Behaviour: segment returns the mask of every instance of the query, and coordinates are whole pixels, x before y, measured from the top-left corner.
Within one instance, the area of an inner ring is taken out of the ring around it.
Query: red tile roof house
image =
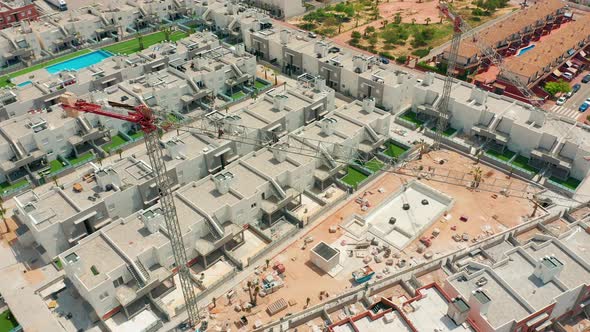
[[[18,1],[0,1],[0,29],[4,29],[13,25],[18,22],[28,20],[26,21],[36,20],[39,15],[35,5],[29,1],[30,2]]]

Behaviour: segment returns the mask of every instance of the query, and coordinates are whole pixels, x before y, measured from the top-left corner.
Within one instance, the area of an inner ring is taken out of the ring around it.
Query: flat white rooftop
[[[448,302],[435,287],[421,290],[421,292],[424,296],[419,300],[411,303],[412,308],[409,312],[404,308],[405,314],[418,331],[437,331],[441,332],[452,331],[475,331],[466,322],[462,325],[456,325],[447,315]]]
[[[444,213],[449,208],[452,201],[450,198],[445,199],[442,195],[435,194],[434,190],[421,183],[414,181],[409,184],[406,188],[378,207],[365,218],[370,232],[392,245],[400,249],[406,246],[427,227]],[[409,209],[404,211],[403,204],[409,204]],[[395,224],[390,224],[390,218],[395,218]],[[422,203],[423,199],[427,201],[427,205]]]
[[[398,311],[393,311],[385,315],[393,315],[393,320],[387,324],[385,316],[374,320],[368,316],[362,318],[354,322],[354,324],[358,332],[386,331],[405,332],[412,332],[412,330]]]

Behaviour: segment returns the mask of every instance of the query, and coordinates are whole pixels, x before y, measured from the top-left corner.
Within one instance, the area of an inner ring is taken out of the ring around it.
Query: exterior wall
[[[27,20],[27,21],[36,20],[39,15],[36,8],[35,4],[31,4],[25,5],[21,7],[16,8],[12,8],[7,5],[0,3],[0,7],[4,8],[2,12],[0,12],[0,29],[3,29],[13,25],[14,23]]]

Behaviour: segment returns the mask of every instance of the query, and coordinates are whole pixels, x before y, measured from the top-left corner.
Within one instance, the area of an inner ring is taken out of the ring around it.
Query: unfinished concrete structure
[[[278,151],[272,152],[264,148],[239,157],[216,173],[197,180],[189,181],[175,192],[179,218],[184,225],[183,232],[190,259],[206,270],[216,264],[222,258],[241,268],[241,259],[235,256],[234,252],[244,240],[244,231],[250,227],[262,233],[272,234],[271,230],[277,228],[295,229],[294,218],[290,211],[297,207],[302,192],[315,185],[318,167],[330,162],[306,156],[283,155]],[[75,280],[74,284],[86,301],[92,305],[98,317],[106,319],[122,308],[131,315],[136,302],[145,296],[158,306],[158,298],[149,295],[151,290],[160,286],[163,281],[172,277],[173,268],[166,231],[158,220],[157,204],[130,215],[120,222],[116,221],[82,240],[75,246],[58,255],[64,265],[68,278]],[[344,143],[364,141],[367,137],[365,126],[344,121],[345,117],[357,118],[363,114],[366,125],[376,132],[387,132],[390,115],[377,110],[369,118],[358,102],[353,102],[327,114],[326,118],[337,117],[342,120],[333,130],[339,134],[336,138]],[[106,256],[115,258],[96,262],[96,250],[106,250],[99,243],[116,241],[120,234],[136,234],[140,237],[130,242],[126,239],[112,248]],[[300,133],[285,135],[281,140],[303,144],[310,142],[300,139],[322,128],[315,122],[306,126]],[[91,266],[95,266],[101,272],[95,275]],[[130,248],[128,242],[137,250],[127,253]],[[299,119],[304,122],[304,113],[300,112]],[[383,139],[385,134],[375,134]],[[135,229],[122,230],[128,226]],[[85,282],[87,277],[94,281]],[[201,292],[208,288],[202,287]]]
[[[446,254],[432,261],[404,268],[380,280],[371,281],[368,286],[350,290],[328,301],[289,316],[287,320],[278,321],[259,328],[254,331],[270,331],[272,327],[293,328],[304,325],[319,328],[317,317],[332,323],[326,326],[329,331],[371,331],[379,329],[419,332],[435,328],[440,331],[544,331],[548,328],[563,328],[562,322],[587,310],[590,299],[588,243],[590,233],[587,204],[571,209],[567,213],[553,212],[495,235],[475,245]],[[412,298],[396,298],[378,294],[386,294],[388,289],[401,286]],[[445,277],[440,283],[421,284],[422,277],[441,272]],[[524,240],[519,240],[523,234],[532,234]],[[359,311],[358,306],[367,308]]]

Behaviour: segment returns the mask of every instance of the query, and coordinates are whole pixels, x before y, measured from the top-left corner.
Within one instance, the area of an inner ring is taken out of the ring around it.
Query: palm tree
[[[420,143],[418,145],[418,149],[419,155],[418,159],[421,160],[424,154],[426,154],[428,149],[428,146],[424,140],[425,139],[420,139]]]
[[[166,42],[167,41],[170,41],[171,33],[172,33],[172,29],[169,27],[164,27],[160,30],[164,33],[165,37]]]
[[[53,177],[52,175],[52,179],[55,185],[55,186],[59,187],[58,178],[58,177],[54,175]]]
[[[427,26],[431,21],[431,18],[427,17],[425,20]]]
[[[265,79],[269,79],[268,78],[267,76],[268,76],[267,72],[268,74],[268,68],[265,66],[263,66],[263,70]]]
[[[247,284],[248,292],[250,301],[253,305],[254,301],[252,293],[252,282],[250,281],[248,281]]]
[[[411,19],[411,23],[413,26],[416,22],[416,19],[414,18]]]
[[[4,205],[4,201],[1,196],[0,199],[0,216],[2,219],[7,233],[9,231],[7,222],[6,217],[6,213],[8,211],[4,208],[3,203]]]
[[[439,24],[443,24],[442,23],[445,17],[444,15],[439,15]]]
[[[104,158],[105,157],[99,156],[98,156],[97,160],[100,165],[102,166],[102,162]]]
[[[274,69],[273,70],[274,76],[275,86],[278,85],[278,74],[279,74],[278,70]]]
[[[136,38],[138,42],[139,46],[140,51],[141,50],[144,50],[145,48],[143,40],[143,35],[142,35],[139,33],[137,33],[137,37]]]
[[[252,302],[253,306],[256,306],[257,304],[257,296],[260,290],[259,286],[257,286],[259,285],[255,286],[253,296],[254,297],[254,301]]]
[[[120,159],[122,159],[123,149],[120,148],[116,150],[116,152],[119,156]]]
[[[469,174],[472,175],[473,179],[471,187],[475,189],[477,189],[482,182],[484,182],[483,177],[483,169],[482,171],[481,167],[477,166],[470,170]]]

